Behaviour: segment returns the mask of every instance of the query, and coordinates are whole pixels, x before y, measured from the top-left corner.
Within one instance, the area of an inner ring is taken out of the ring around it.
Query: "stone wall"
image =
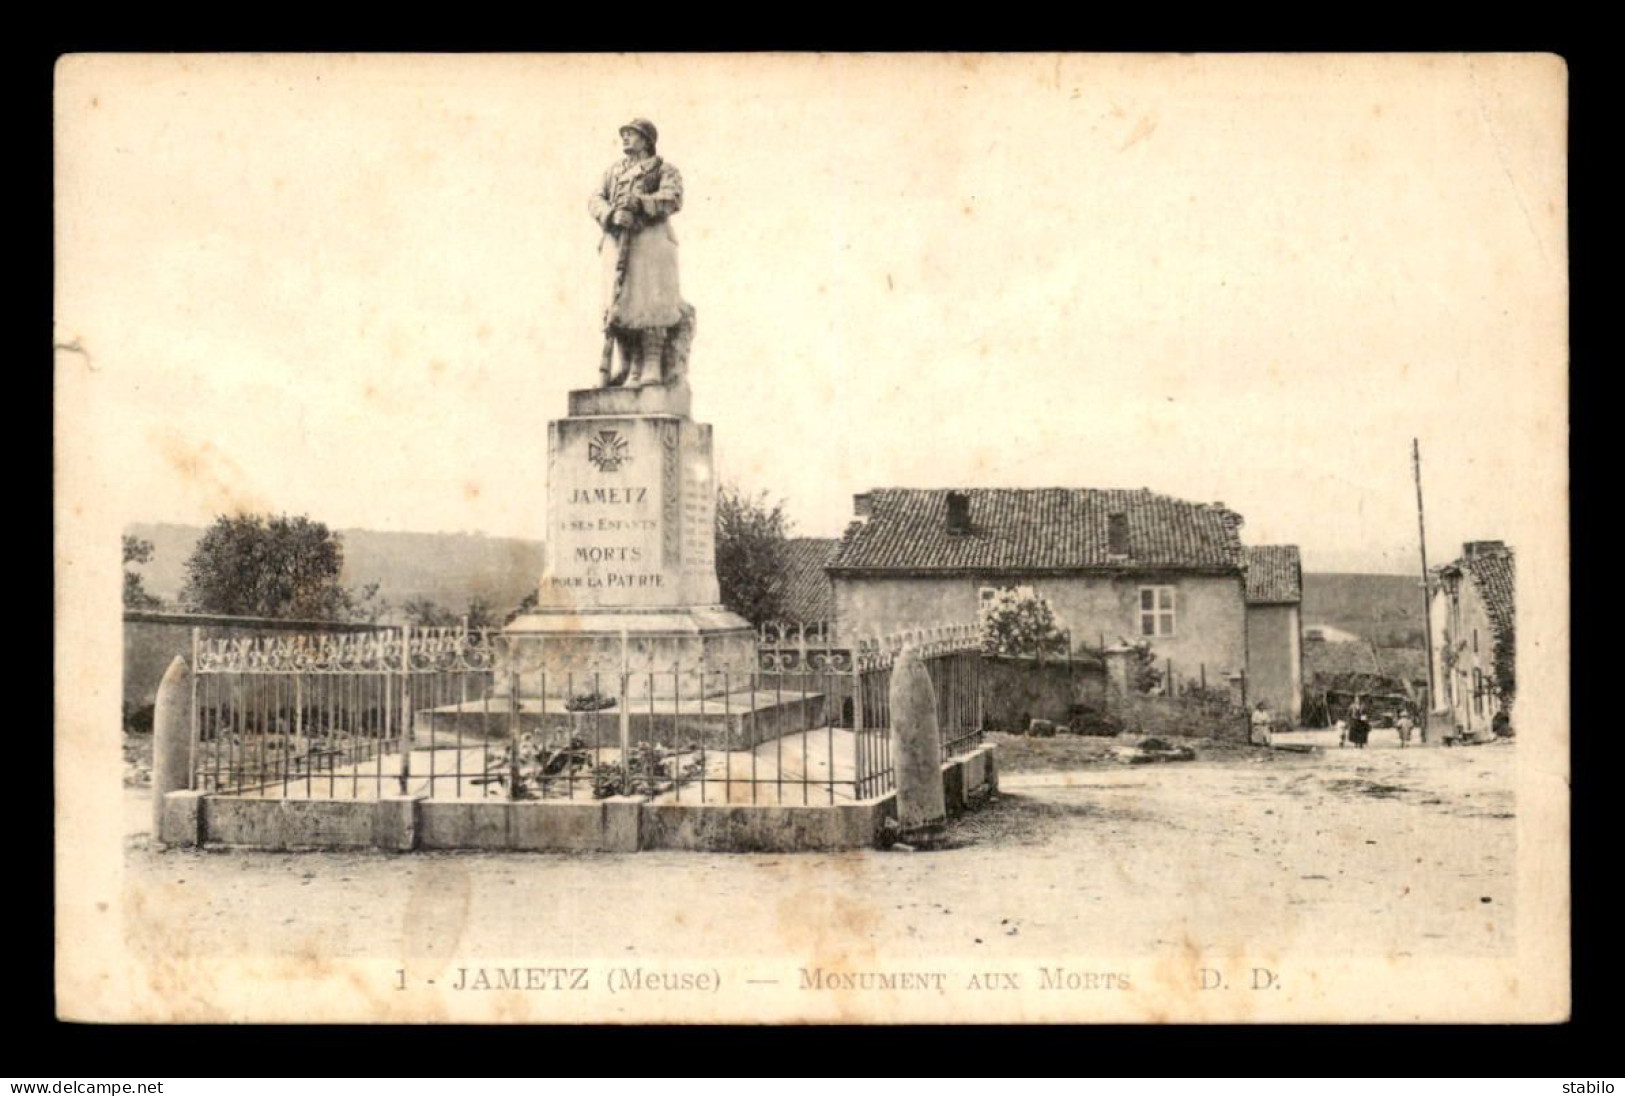
[[[1146,696],[1114,697],[1109,710],[1121,723],[1124,734],[1138,736],[1180,736],[1213,738],[1222,740],[1244,742],[1249,736],[1249,721],[1246,712],[1238,707],[1220,703],[1206,703],[1184,697]]]
[[[984,657],[981,666],[983,729],[1024,733],[1033,717],[1066,724],[1075,705],[1085,705],[1098,710],[1106,705],[1105,667],[1093,659],[1066,661],[1048,660],[1041,664],[1035,658]]]
[[[1495,647],[1490,617],[1474,583],[1463,578],[1453,614],[1450,598],[1442,597],[1435,600],[1434,613],[1444,617],[1444,629],[1457,650],[1454,666],[1437,679],[1442,698],[1447,704],[1453,725],[1460,730],[1475,735],[1488,735],[1498,704],[1493,692],[1495,680]]]
[[[282,800],[245,796],[210,795],[182,790],[163,795],[157,840],[166,847],[225,845],[279,850],[371,847],[389,850],[442,849],[627,852],[646,850],[813,852],[879,844],[888,819],[896,818],[896,793],[867,801],[826,806],[688,805],[642,802],[626,796],[591,802],[467,802],[430,800],[420,796],[387,796],[381,800]],[[985,745],[941,764],[947,812],[955,815],[999,788],[994,746]]]

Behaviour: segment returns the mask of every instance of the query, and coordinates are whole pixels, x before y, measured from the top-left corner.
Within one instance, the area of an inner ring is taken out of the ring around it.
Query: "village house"
[[[1245,547],[1246,577],[1246,635],[1249,701],[1263,701],[1275,716],[1297,725],[1301,718],[1303,690],[1303,647],[1301,618],[1302,572],[1299,549],[1291,544]]]
[[[1499,540],[1465,542],[1460,559],[1433,570],[1431,619],[1433,636],[1430,644],[1439,695],[1432,706],[1434,713],[1448,713],[1457,730],[1471,736],[1489,735],[1498,712],[1511,716],[1515,692],[1515,564],[1513,551]]]
[[[1249,586],[1249,553],[1239,542],[1242,517],[1221,504],[1194,503],[1143,490],[1061,489],[879,489],[855,496],[855,519],[840,541],[792,541],[792,572],[784,580],[800,605],[831,606],[836,643],[845,645],[908,628],[978,620],[982,606],[1004,588],[1028,591],[1047,600],[1076,652],[1133,641],[1149,643],[1159,665],[1187,686],[1205,678],[1212,689],[1229,688],[1245,672],[1266,691],[1261,697],[1284,718],[1297,719],[1302,669],[1298,606],[1302,583],[1296,547],[1258,548],[1259,578]],[[827,583],[821,586],[806,574],[820,564]],[[1250,645],[1249,628],[1257,621],[1258,644]]]

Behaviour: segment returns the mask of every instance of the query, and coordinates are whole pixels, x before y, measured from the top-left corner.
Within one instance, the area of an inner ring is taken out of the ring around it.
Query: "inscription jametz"
[[[614,504],[637,505],[646,501],[647,487],[608,487],[587,489],[577,488],[572,491],[569,502],[573,504]]]

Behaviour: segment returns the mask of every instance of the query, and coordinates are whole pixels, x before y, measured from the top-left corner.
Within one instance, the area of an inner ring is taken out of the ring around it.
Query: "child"
[[[1396,727],[1402,748],[1408,747],[1415,725],[1409,711],[1401,711],[1396,721]]]
[[[1251,715],[1251,735],[1253,744],[1272,747],[1272,718],[1264,701],[1259,701]]]

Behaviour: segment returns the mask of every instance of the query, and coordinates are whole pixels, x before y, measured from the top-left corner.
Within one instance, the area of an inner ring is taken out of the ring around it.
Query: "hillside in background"
[[[413,598],[427,598],[452,611],[462,611],[473,597],[482,597],[501,614],[512,608],[536,588],[545,562],[543,542],[469,534],[401,533],[350,529],[338,530],[345,552],[344,584],[355,589],[377,581],[381,596],[396,607]],[[141,573],[148,591],[174,605],[185,582],[185,563],[203,532],[201,527],[170,524],[134,524],[125,532],[152,542],[155,550],[152,562],[133,568]]]
[[[1425,646],[1422,596],[1419,576],[1351,573],[1304,573],[1303,581],[1302,623],[1306,629],[1318,624],[1329,625],[1384,646]]]
[[[473,597],[483,597],[500,613],[512,608],[536,588],[544,563],[544,544],[537,541],[469,534],[399,533],[351,529],[339,530],[345,547],[345,584],[356,589],[374,581],[380,584],[380,595],[396,607],[413,598],[428,598],[448,609],[460,612]],[[1353,573],[1306,573],[1303,577],[1303,626],[1328,625],[1384,646],[1424,646],[1421,596],[1414,576]],[[170,524],[136,524],[126,531],[154,543],[154,560],[138,568],[149,591],[175,605],[185,579],[185,562],[203,531],[201,527]]]

